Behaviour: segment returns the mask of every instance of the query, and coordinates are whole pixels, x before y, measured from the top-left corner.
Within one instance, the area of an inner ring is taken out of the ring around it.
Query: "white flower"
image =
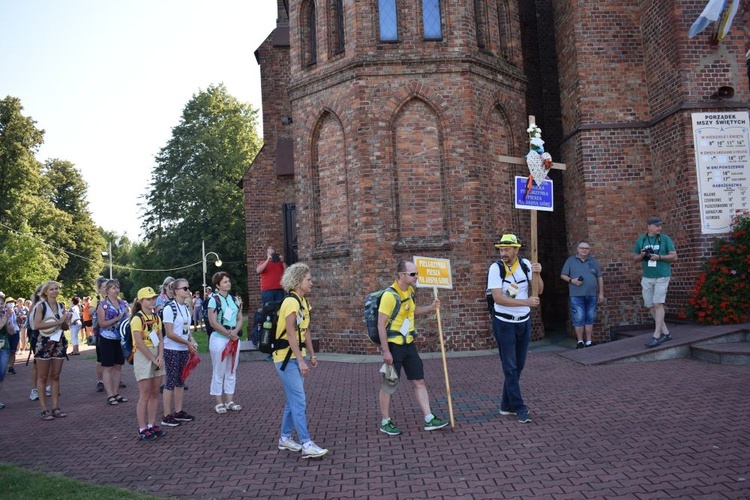
[[[532,137],[530,140],[530,144],[538,148],[543,148],[545,141],[540,138],[542,137]]]

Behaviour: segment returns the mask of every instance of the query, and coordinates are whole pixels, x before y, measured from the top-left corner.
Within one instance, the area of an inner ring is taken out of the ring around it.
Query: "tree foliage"
[[[93,281],[100,266],[102,241],[90,215],[86,199],[87,187],[79,172],[69,161],[49,160],[43,165],[34,157],[43,141],[44,131],[36,128],[34,120],[22,114],[23,109],[19,99],[9,96],[0,101],[0,268],[4,269],[0,277],[0,289],[16,296],[28,296],[38,284],[54,278],[63,284],[65,296],[93,291]]]
[[[225,264],[221,268],[230,274],[238,291],[246,295],[245,223],[244,219],[243,194],[238,182],[260,148],[261,140],[257,133],[257,111],[228,94],[224,85],[217,85],[195,94],[184,108],[180,122],[173,130],[172,136],[156,157],[156,167],[152,173],[150,190],[146,196],[146,213],[143,218],[143,226],[146,235],[148,268],[173,269],[202,261],[201,241],[205,241],[206,251],[217,253]],[[195,290],[202,282],[202,268],[200,264],[164,274],[187,277]],[[206,280],[210,284],[210,277],[215,268],[210,264]],[[214,262],[211,255],[207,261]]]

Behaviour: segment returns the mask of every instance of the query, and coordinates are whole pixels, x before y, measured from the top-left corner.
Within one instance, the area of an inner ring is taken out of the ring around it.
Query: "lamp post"
[[[105,258],[109,257],[109,280],[113,279],[113,275],[112,254],[112,249],[111,240],[109,243],[109,252],[101,252],[101,256]]]
[[[203,282],[203,293],[205,293],[206,287],[207,260],[206,260],[208,256],[212,254],[216,257],[215,264],[218,268],[223,264],[219,256],[214,252],[210,252],[206,253],[205,248],[205,241],[202,241],[202,260]]]

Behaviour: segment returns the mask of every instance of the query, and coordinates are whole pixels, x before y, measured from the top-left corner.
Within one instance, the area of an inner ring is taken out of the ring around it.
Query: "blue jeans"
[[[306,415],[306,397],[304,389],[304,380],[299,369],[298,361],[293,356],[289,361],[284,371],[281,371],[282,362],[274,363],[280,378],[286,394],[286,403],[284,409],[281,427],[281,437],[291,437],[292,430],[296,428],[298,439],[303,443],[311,440],[308,430]]]
[[[570,302],[572,321],[574,327],[582,327],[585,325],[593,325],[596,317],[597,297],[595,296],[570,296]]]
[[[0,351],[0,382],[2,382],[7,372],[10,355],[10,349],[1,348]]]
[[[499,352],[503,368],[504,380],[501,403],[501,409],[519,411],[526,408],[520,391],[520,377],[525,364],[530,341],[531,327],[531,319],[518,323],[512,323],[501,321],[496,316],[493,320],[493,332],[498,345]]]
[[[269,290],[261,291],[261,295],[262,305],[263,306],[269,302],[278,302],[283,300],[285,293],[283,289],[276,289],[274,290]]]

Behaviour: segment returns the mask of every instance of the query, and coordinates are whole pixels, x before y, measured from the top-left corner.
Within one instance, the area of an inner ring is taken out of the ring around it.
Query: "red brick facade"
[[[526,167],[499,163],[498,156],[523,156],[527,151],[527,114],[535,114],[554,159],[567,164],[567,172],[553,174],[556,185],[555,213],[539,213],[539,256],[546,285],[541,313],[535,313],[534,338],[544,336],[544,324],[564,323],[567,313],[567,288],[558,278],[563,261],[579,239],[589,239],[604,269],[607,304],[601,307],[594,334],[605,341],[613,327],[647,322],[647,314],[641,305],[638,268],[630,260],[631,248],[647,217],[656,213],[669,221],[663,230],[674,238],[680,255],[667,303],[670,314],[683,307],[702,258],[710,248],[710,239],[700,235],[690,113],[720,108],[747,109],[748,81],[744,65],[743,10],[731,34],[716,48],[709,47],[706,34],[688,41],[687,30],[706,2],[669,0],[625,1],[606,5],[565,1],[441,0],[442,40],[424,40],[422,28],[422,0],[398,0],[398,42],[380,42],[378,1],[295,0],[279,1],[278,27],[256,52],[262,75],[265,146],[241,181],[245,192],[251,308],[259,305],[259,280],[254,271],[268,244],[296,246],[299,258],[314,269],[314,334],[324,352],[375,352],[363,333],[362,304],[365,294],[392,282],[397,261],[419,255],[451,259],[454,290],[440,290],[443,330],[449,351],[494,347],[483,299],[487,267],[496,257],[492,244],[501,233],[515,232],[526,242],[530,236],[529,212],[513,209],[512,176],[526,174]],[[296,242],[285,241],[281,204],[296,204]],[[436,321],[424,317],[416,324],[428,341],[423,350],[438,350]],[[718,85],[731,85],[737,90],[734,100],[718,102],[708,99]],[[432,291],[422,290],[418,302],[428,303]],[[339,26],[336,5],[343,5],[343,30]],[[284,173],[293,153],[293,174]]]

